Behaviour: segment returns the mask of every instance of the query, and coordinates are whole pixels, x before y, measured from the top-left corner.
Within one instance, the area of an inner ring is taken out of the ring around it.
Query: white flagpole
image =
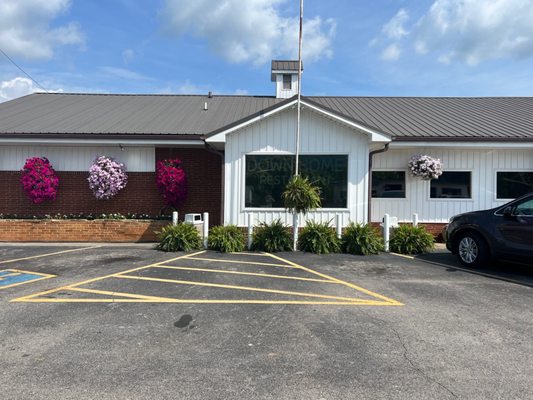
[[[299,175],[299,158],[300,136],[300,128],[301,106],[301,80],[302,58],[302,42],[303,20],[303,0],[300,0],[300,12],[299,35],[299,39],[298,62],[298,85],[297,108],[297,121],[296,144],[296,150],[295,171],[295,175]]]
[[[298,62],[298,85],[297,108],[297,125],[296,140],[295,163],[295,176],[299,175],[299,158],[300,136],[300,128],[301,106],[301,81],[302,59],[302,42],[303,20],[303,0],[300,0],[300,11],[299,34]],[[294,211],[293,216],[293,250],[296,251],[297,249],[298,235],[298,213]]]

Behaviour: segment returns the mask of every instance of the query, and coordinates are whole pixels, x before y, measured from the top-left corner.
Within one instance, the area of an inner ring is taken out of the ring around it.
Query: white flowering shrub
[[[440,159],[433,158],[427,155],[417,154],[412,156],[408,163],[409,170],[412,176],[420,178],[424,180],[438,179],[439,176],[442,175],[442,164]]]
[[[99,156],[94,161],[89,170],[89,175],[88,180],[90,188],[97,199],[110,199],[117,195],[119,191],[125,188],[128,180],[128,178],[125,165],[110,157],[104,156]]]

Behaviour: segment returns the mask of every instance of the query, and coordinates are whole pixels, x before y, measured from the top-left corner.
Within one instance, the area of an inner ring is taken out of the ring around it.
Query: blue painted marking
[[[14,284],[24,282],[30,281],[43,278],[43,276],[35,274],[28,273],[24,273],[10,270],[4,270],[0,272],[0,287]]]

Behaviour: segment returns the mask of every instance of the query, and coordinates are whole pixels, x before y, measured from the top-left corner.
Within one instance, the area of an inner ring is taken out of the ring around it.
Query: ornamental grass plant
[[[292,239],[290,227],[284,225],[278,218],[270,224],[264,223],[260,223],[254,230],[252,242],[252,250],[271,252],[275,252],[288,251],[292,250]]]
[[[282,195],[284,206],[289,212],[306,214],[310,210],[318,208],[321,206],[320,192],[320,188],[312,184],[307,178],[300,175],[295,175],[288,182]]]
[[[176,225],[169,225],[163,228],[162,231],[158,233],[158,244],[156,245],[156,249],[168,252],[185,251],[189,251],[201,248],[202,246],[202,242],[198,230],[194,225],[189,223],[180,222]]]
[[[228,225],[226,226],[217,226],[213,227],[209,230],[208,241],[208,249],[224,252],[236,252],[243,251],[245,247],[245,240],[244,235],[241,229],[234,225]]]
[[[323,254],[336,253],[340,251],[340,241],[337,237],[334,228],[328,223],[319,223],[312,221],[308,221],[306,226],[301,233],[298,240],[298,247],[301,251],[319,254]]]
[[[434,248],[435,238],[421,226],[414,226],[405,224],[407,225],[401,225],[393,230],[391,236],[389,243],[390,249],[392,252],[409,255],[426,253],[430,251]]]
[[[359,255],[368,255],[377,254],[384,249],[383,239],[378,230],[369,224],[356,224],[352,222],[344,231],[341,240],[342,252]]]

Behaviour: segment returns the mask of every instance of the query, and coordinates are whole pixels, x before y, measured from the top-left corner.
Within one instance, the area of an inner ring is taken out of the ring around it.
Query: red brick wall
[[[58,171],[60,186],[56,200],[39,204],[33,204],[27,197],[20,184],[20,172],[0,171],[0,213],[10,215],[15,214],[25,216],[38,216],[59,214],[88,214],[117,213],[126,214],[130,213],[145,214],[153,216],[159,215],[165,204],[158,191],[155,181],[155,173],[128,172],[128,186],[111,200],[96,200],[89,188],[86,180],[88,172],[74,172]],[[210,225],[216,225],[221,223],[222,185],[222,157],[202,149],[172,149],[156,149],[156,160],[178,157],[182,159],[188,180],[188,197],[184,205],[178,211],[182,220],[185,213],[196,212],[210,212]]]
[[[419,223],[419,226],[421,226],[425,228],[427,232],[431,233],[439,243],[441,241],[443,240],[442,236],[442,232],[444,228],[446,225],[446,223]],[[376,222],[372,222],[371,224],[379,229],[381,228],[380,223]],[[399,223],[402,225],[405,223]]]
[[[210,212],[210,226],[222,224],[222,168],[223,158],[220,156],[202,149],[162,148],[156,148],[156,161],[172,158],[178,158],[182,160],[182,166],[187,175],[188,185],[188,196],[186,201],[179,211],[181,219],[184,213],[195,213]]]
[[[42,220],[38,221],[26,220],[0,220],[0,241],[19,242],[151,242],[156,241],[156,231],[160,231],[169,221],[148,221],[122,220],[118,221],[108,220]]]

